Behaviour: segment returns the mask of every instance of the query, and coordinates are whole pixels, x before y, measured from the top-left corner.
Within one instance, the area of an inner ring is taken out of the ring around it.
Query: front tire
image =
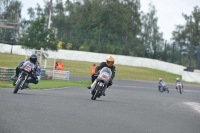
[[[92,97],[91,99],[94,100],[96,100],[97,97],[100,97],[100,92],[102,88],[103,87],[99,86],[98,87],[95,92],[95,93]]]
[[[182,90],[179,86],[179,90],[180,94],[182,94]]]
[[[167,88],[166,87],[167,93],[169,93],[169,89]]]
[[[15,85],[15,89],[14,89],[13,93],[16,94],[20,88],[19,88],[21,84],[24,79],[22,77],[19,82],[17,82],[19,83]]]

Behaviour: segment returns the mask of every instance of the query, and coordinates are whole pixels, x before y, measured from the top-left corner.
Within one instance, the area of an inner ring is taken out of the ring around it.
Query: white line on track
[[[62,88],[58,88],[46,89],[42,89],[46,91],[53,90],[59,90],[68,88],[70,87],[66,87]]]
[[[200,103],[192,102],[185,102],[183,103],[189,106],[196,111],[200,113]]]
[[[153,88],[149,87],[135,86],[131,86],[121,85],[112,85],[114,86],[121,87],[134,88],[139,88],[152,89],[156,89],[158,87]]]

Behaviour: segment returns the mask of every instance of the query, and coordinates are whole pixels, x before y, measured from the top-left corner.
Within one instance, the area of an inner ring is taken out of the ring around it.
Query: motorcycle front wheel
[[[15,89],[14,89],[13,93],[16,94],[20,88],[19,88],[21,84],[24,79],[22,77],[19,82],[15,85]]]
[[[97,97],[100,97],[102,87],[100,86],[98,86],[98,88],[96,90],[94,95],[93,95],[91,99],[94,100],[96,100]]]
[[[179,93],[182,94],[182,90],[183,89],[179,88]]]
[[[169,93],[169,89],[167,88],[166,87],[167,93]]]

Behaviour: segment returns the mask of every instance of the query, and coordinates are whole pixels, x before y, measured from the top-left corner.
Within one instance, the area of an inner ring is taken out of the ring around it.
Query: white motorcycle
[[[96,98],[100,98],[102,96],[102,92],[106,90],[104,89],[107,89],[107,86],[110,80],[111,80],[112,72],[110,68],[106,67],[105,67],[101,69],[97,78],[94,85],[95,86],[93,90],[92,91],[92,95],[91,99],[94,100],[96,100]]]
[[[183,91],[183,87],[181,82],[177,82],[176,84],[177,92],[178,90],[181,95]]]

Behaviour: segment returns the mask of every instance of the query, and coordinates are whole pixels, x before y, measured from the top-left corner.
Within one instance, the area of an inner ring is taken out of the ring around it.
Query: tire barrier
[[[12,68],[0,67],[0,81],[11,81],[11,78],[14,74],[15,76],[15,68]],[[46,70],[41,70],[41,75],[39,77],[40,80],[45,80],[46,78]]]
[[[0,81],[10,81],[11,79],[11,75],[12,77],[15,73],[15,68],[10,68],[0,67]]]

